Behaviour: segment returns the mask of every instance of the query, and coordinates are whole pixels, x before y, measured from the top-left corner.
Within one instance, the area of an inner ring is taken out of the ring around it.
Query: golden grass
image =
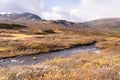
[[[89,44],[93,43],[97,41],[97,43],[96,45],[101,48],[104,49],[110,46],[116,46],[120,44],[120,39],[117,37],[111,37],[104,35],[99,35],[103,33],[98,31],[86,29],[87,30],[73,30],[66,28],[56,28],[50,27],[44,28],[35,28],[23,30],[17,30],[1,29],[0,32],[0,52],[3,54],[0,54],[1,59],[2,57],[9,57],[21,55],[33,54],[34,53],[47,52],[57,50],[59,50],[72,47],[79,45],[82,45]],[[41,47],[44,50],[42,51],[41,52]],[[103,34],[108,34],[107,32]],[[4,53],[6,53],[6,55],[4,56]],[[36,34],[36,33],[40,33],[41,34]],[[52,35],[51,33],[52,31]]]
[[[70,35],[70,31],[68,32],[60,32],[57,30],[58,31],[53,31],[50,29],[48,29],[44,30],[46,29],[41,30],[39,29],[30,34],[28,34],[29,30],[27,33],[22,33],[18,31],[14,31],[14,30],[9,32],[9,29],[7,33],[7,29],[5,32],[1,32],[0,35],[1,36],[0,41],[0,58],[10,57],[17,56],[21,56],[26,55],[39,53],[44,52],[48,52],[53,51],[60,50],[73,47],[80,45],[82,45],[91,44],[95,42],[95,38],[91,36],[84,36],[77,34],[75,34],[71,33]],[[34,34],[34,32],[36,33],[37,31],[39,31],[37,32],[43,31],[44,34],[41,34],[37,35],[39,34]],[[53,33],[54,32],[56,33]]]
[[[108,55],[94,54],[82,53],[84,54],[74,55],[68,58],[64,59],[60,58],[56,58],[52,60],[44,62],[45,63],[39,64],[38,64],[30,66],[21,66],[9,67],[1,69],[0,68],[0,73],[1,75],[0,80],[33,80],[119,80],[120,78],[120,62],[119,64],[120,59],[120,55]]]
[[[0,80],[120,80],[120,49],[120,40],[119,33],[117,34],[110,34],[110,32],[104,32],[93,30],[72,30],[65,28],[57,28],[53,29],[53,28],[46,29],[46,26],[45,28],[22,30],[11,30],[1,29],[0,32],[0,58],[17,56],[21,56],[26,55],[39,53],[43,52],[47,52],[64,49],[77,46],[79,45],[83,45],[90,44],[96,42],[96,46],[97,46],[102,49],[102,53],[98,54],[93,54],[85,53],[77,55],[74,55],[66,59],[58,58],[52,59],[54,60],[47,61],[41,64],[32,65],[28,66],[9,66],[6,68],[0,68]]]

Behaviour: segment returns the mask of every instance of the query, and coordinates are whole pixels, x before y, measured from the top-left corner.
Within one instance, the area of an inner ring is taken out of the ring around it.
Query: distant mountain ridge
[[[26,12],[28,13],[24,13],[20,14],[15,13],[1,14],[0,17],[0,22],[5,23],[3,22],[7,23],[5,22],[11,23],[15,23],[20,24],[18,23],[22,24],[20,23],[25,24],[33,24],[31,25],[36,24],[38,27],[38,25],[42,27],[45,26],[59,26],[73,28],[85,28],[87,27],[83,25],[85,24],[80,23],[76,23],[64,20],[45,20],[40,17],[37,15],[30,13]]]
[[[38,16],[34,14],[30,13],[25,12],[27,13],[18,14],[16,13],[3,14],[0,14],[0,19],[2,20],[3,19],[7,19],[5,20],[10,19],[30,19],[43,20]]]
[[[16,13],[6,13],[0,14],[0,23],[11,23],[11,24],[15,23],[24,25],[41,27],[50,26],[54,26],[65,27],[77,29],[82,29],[87,28],[96,29],[107,30],[111,29],[112,30],[120,30],[120,18],[116,18],[100,19],[91,21],[83,23],[77,23],[64,20],[45,20],[40,17],[37,15],[30,13],[27,12],[25,13],[20,14]]]
[[[86,28],[88,26],[86,26],[82,23],[76,23],[64,20],[50,20],[49,22],[53,24],[58,24],[59,25],[71,27],[76,28],[80,28],[78,27],[82,28]]]

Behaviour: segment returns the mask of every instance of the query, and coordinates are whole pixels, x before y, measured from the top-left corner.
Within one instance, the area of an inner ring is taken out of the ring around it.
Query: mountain
[[[116,30],[120,30],[120,18],[110,18],[106,19],[100,19],[88,22],[84,23],[85,24],[89,27],[91,28],[95,28],[105,30],[110,30],[108,29]]]
[[[14,13],[10,13],[8,14],[0,14],[0,20],[15,20],[19,19],[26,20],[42,20],[40,17],[34,14],[30,13],[24,13],[20,14]]]
[[[49,26],[54,27],[52,26],[57,27],[65,27],[77,29],[80,28],[80,29],[83,28],[87,28],[87,26],[86,26],[82,23],[76,23],[64,20],[45,20],[40,17],[37,15],[30,13],[24,13],[20,14],[16,13],[10,13],[6,14],[1,14],[0,17],[0,23],[7,23],[14,24],[12,23],[17,24],[19,24],[27,26],[38,27],[48,27]]]
[[[51,20],[49,21],[52,25],[53,24],[64,26],[74,28],[87,28],[87,26],[86,26],[82,23],[76,23],[64,20]]]
[[[24,13],[20,14],[16,13],[9,13],[7,14],[3,13],[5,14],[0,14],[0,23],[7,23],[14,24],[12,23],[17,24],[19,24],[27,26],[36,27],[64,27],[78,29],[87,29],[85,28],[89,29],[87,28],[91,29],[106,30],[120,30],[120,18],[116,18],[100,19],[96,20],[83,23],[77,23],[64,20],[45,20],[40,17],[37,15],[30,13]]]

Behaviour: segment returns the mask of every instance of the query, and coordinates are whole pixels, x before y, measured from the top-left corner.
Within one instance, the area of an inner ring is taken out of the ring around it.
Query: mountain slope
[[[52,20],[47,22],[51,23],[49,24],[53,24],[61,26],[65,26],[69,28],[88,28],[88,26],[87,26],[82,23],[76,23],[64,20]]]
[[[101,19],[88,22],[85,23],[86,25],[92,28],[104,29],[102,30],[106,29],[110,29],[117,30],[119,29],[120,31],[120,18],[109,18],[107,19]]]

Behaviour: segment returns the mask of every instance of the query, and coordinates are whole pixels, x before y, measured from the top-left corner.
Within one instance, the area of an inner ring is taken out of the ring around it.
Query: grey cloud
[[[120,0],[79,0],[78,5],[71,7],[70,5],[70,9],[65,10],[62,6],[57,6],[57,4],[59,4],[60,3],[56,3],[56,5],[51,6],[48,8],[49,4],[45,4],[45,1],[43,0],[0,0],[0,11],[17,12],[21,13],[24,12],[30,12],[38,15],[42,17],[42,18],[49,19],[63,19],[73,21],[85,21],[92,20],[100,18],[118,17],[120,17],[120,8],[119,10],[120,4]],[[50,5],[52,2],[52,0],[51,1]]]
[[[29,12],[39,14],[40,12],[45,10],[46,6],[46,4],[45,6],[42,0],[0,0],[0,11],[14,12],[19,12],[20,13],[25,12]]]

